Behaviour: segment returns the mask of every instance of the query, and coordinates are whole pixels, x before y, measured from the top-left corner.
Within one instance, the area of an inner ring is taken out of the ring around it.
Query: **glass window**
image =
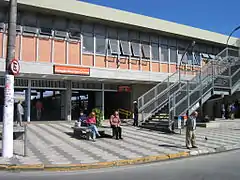
[[[189,42],[182,40],[178,40],[177,43],[178,49],[183,49],[181,50],[185,49],[189,46]]]
[[[201,44],[200,46],[199,44],[199,49],[201,53],[207,53],[207,49],[205,45]]]
[[[105,56],[106,52],[106,40],[104,36],[96,36],[96,53],[99,54],[104,54]]]
[[[152,60],[156,60],[159,61],[159,49],[158,44],[152,44],[152,49],[151,47],[152,53]]]
[[[106,32],[105,27],[101,25],[95,25],[94,29],[94,33],[97,35],[105,36]]]
[[[5,18],[4,9],[1,8],[0,11],[0,23],[4,23],[5,22]]]
[[[22,21],[23,27],[23,32],[30,33],[35,33],[33,34],[37,33],[37,18],[35,14],[25,13],[24,13]]]
[[[119,40],[129,41],[128,40],[128,31],[123,29],[120,29],[118,32],[118,36]]]
[[[139,41],[139,33],[135,31],[130,31],[129,34],[129,40],[131,41],[134,40],[132,41],[136,40],[134,41]]]
[[[23,16],[22,22],[23,20],[23,25],[26,26],[36,27],[37,25],[37,19],[35,14],[25,13]]]
[[[193,64],[196,65],[200,66],[201,64],[201,58],[200,53],[196,52],[194,54]]]
[[[186,53],[187,57],[188,62],[187,60],[188,64],[192,65],[193,63],[193,58],[194,60],[193,55],[193,53],[191,52],[188,52]]]
[[[92,53],[94,52],[94,39],[92,34],[83,34],[83,52]]]
[[[216,54],[220,53],[220,49],[216,47],[213,49],[213,50],[214,55],[218,55]]]
[[[171,39],[173,38],[169,39],[168,44],[170,45],[168,46],[172,46],[176,47],[177,46],[177,42],[176,39]]]
[[[118,40],[116,39],[109,39],[109,43],[110,53],[113,54],[119,54],[119,47]]]
[[[150,39],[148,34],[146,33],[141,33],[140,36],[140,40],[145,42],[149,42]]]
[[[169,56],[168,51],[168,47],[166,46],[161,46],[161,61],[164,62],[169,62],[168,58]]]
[[[118,38],[117,31],[116,29],[109,28],[108,31],[108,38],[118,39],[116,38]]]
[[[154,43],[158,44],[159,42],[158,36],[154,36],[156,35],[152,36],[151,35],[151,39],[150,37],[152,43]]]
[[[207,48],[207,53],[212,54],[213,54],[213,47],[209,46]]]
[[[73,39],[80,39],[81,35],[80,30],[77,30],[71,29],[69,35],[70,38]]]
[[[121,51],[122,55],[126,55],[127,56],[131,55],[130,50],[129,42],[127,41],[120,41]]]
[[[54,21],[54,27],[57,31],[58,30],[66,31],[67,27],[67,23],[66,19],[62,18],[56,18]]]
[[[178,50],[178,60],[179,64],[187,64],[188,62],[187,54],[186,53],[183,57],[183,55],[185,51],[183,50]]]
[[[177,51],[176,47],[170,47],[170,62],[173,63],[177,63]]]
[[[84,23],[86,24],[82,24],[82,31],[83,33],[87,33],[92,34],[93,32],[93,25],[92,24],[88,24]]]
[[[150,59],[150,45],[146,44],[142,44],[142,49],[143,57],[149,59]]]
[[[40,33],[40,34],[47,35],[51,36],[52,28],[51,29],[52,25],[52,18],[49,16],[40,15],[39,17]]]
[[[160,43],[164,45],[168,45],[168,39],[165,37],[161,37],[160,39]]]
[[[139,43],[131,42],[131,46],[132,54],[134,57],[140,57],[140,44]]]
[[[80,22],[76,21],[70,21],[69,24],[69,29],[72,30],[76,31],[80,31]]]

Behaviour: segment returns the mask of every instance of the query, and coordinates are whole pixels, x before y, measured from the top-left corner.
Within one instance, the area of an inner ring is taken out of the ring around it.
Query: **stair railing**
[[[208,65],[203,67],[201,72],[196,76],[200,77],[199,85],[195,87],[195,88],[191,90],[191,85],[189,81],[186,85],[181,87],[180,92],[175,92],[171,99],[175,102],[171,104],[175,105],[169,109],[169,113],[171,116],[169,119],[176,115],[181,115],[189,110],[198,102],[210,91],[214,88],[218,87],[216,82],[219,78],[223,78],[222,82],[226,82],[226,87],[220,86],[220,88],[224,88],[232,90],[233,86],[240,82],[239,80],[240,76],[240,72],[239,67],[240,69],[238,50],[230,48],[226,48],[226,49],[219,53],[216,57],[221,57],[219,61],[213,60],[208,63]],[[221,75],[226,71],[229,71],[225,75]],[[185,98],[182,98],[184,92],[185,94]],[[230,54],[230,58],[227,56]],[[181,98],[178,97],[181,95]],[[229,63],[229,59],[231,60]],[[192,78],[195,79],[197,78]]]

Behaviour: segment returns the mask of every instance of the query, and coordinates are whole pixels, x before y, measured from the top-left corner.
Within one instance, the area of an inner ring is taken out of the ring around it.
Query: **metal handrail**
[[[152,91],[156,89],[161,85],[165,83],[170,83],[169,80],[170,78],[176,75],[178,75],[179,71],[178,69],[177,71],[169,76],[161,82],[156,85],[152,88],[146,92],[138,98],[138,106],[142,103],[139,103],[144,97]],[[137,107],[139,108],[139,112],[140,111],[143,109],[149,104],[153,101],[155,100],[153,97],[150,101],[149,101],[143,105],[141,106],[143,107]],[[166,89],[159,94],[158,95],[159,98],[160,94],[162,94],[166,92],[166,90],[172,87],[170,86],[169,85]]]
[[[184,98],[176,104],[175,105],[173,108],[175,108],[179,106],[180,104],[186,100],[191,97],[191,95],[197,91],[198,90],[203,90],[203,84],[205,85],[204,87],[208,86],[203,82],[206,82],[206,79],[208,80],[210,79],[213,84],[212,85],[207,92],[206,92],[200,97],[196,100],[193,103],[189,104],[189,108],[188,106],[184,111],[179,114],[181,114],[192,108],[200,99],[215,87],[214,82],[215,79],[219,77],[225,77],[230,79],[231,81],[236,74],[240,72],[240,68],[234,72],[234,73],[229,76],[221,75],[221,73],[222,73],[229,68],[231,68],[231,66],[229,65],[220,72],[216,75],[217,74],[211,74],[211,76],[209,76],[203,80],[202,78],[201,83]],[[229,87],[220,87],[223,89],[231,89],[234,87],[231,85],[231,83]],[[218,62],[218,66],[219,66],[223,65],[221,63],[223,62]],[[210,68],[214,68],[214,65],[210,65],[213,66]],[[177,92],[176,92],[172,95],[174,96]],[[234,86],[236,86],[237,83],[236,82]],[[184,85],[186,86],[189,84]],[[238,81],[239,83],[240,81],[240,80]],[[182,89],[184,88],[183,86]],[[181,90],[180,88],[179,91]],[[232,91],[231,93],[233,93]]]

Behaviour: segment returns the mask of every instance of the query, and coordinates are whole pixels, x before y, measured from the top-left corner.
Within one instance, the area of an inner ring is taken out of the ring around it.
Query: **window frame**
[[[142,58],[145,59],[150,60],[151,56],[151,51],[150,44],[148,43],[144,43],[144,41],[141,45]],[[145,52],[146,50],[147,52],[148,53]]]
[[[98,55],[106,55],[107,49],[106,37],[101,35],[95,35],[95,54]],[[103,39],[105,43],[104,44],[104,52],[97,52],[97,40],[100,39],[100,37],[102,41]]]
[[[132,54],[131,54],[133,58],[140,58],[141,56],[141,50],[140,43],[135,41],[133,41],[130,43],[131,51]],[[137,50],[137,46],[134,47],[134,45],[138,45],[138,52],[136,52]],[[138,53],[140,54],[137,54]]]
[[[161,47],[161,63],[165,63],[169,64],[169,49],[168,45],[161,44],[160,49]],[[162,54],[163,56],[163,48],[166,49],[167,55],[167,61],[163,61]]]
[[[151,49],[152,53],[151,51],[152,57],[151,55],[151,60],[155,62],[160,62],[160,57],[159,44],[157,43],[151,43]],[[152,47],[155,47],[157,49],[158,55],[157,59],[152,58],[154,57],[153,54],[154,54],[153,51],[154,48]]]
[[[119,55],[120,53],[120,48],[118,39],[108,38],[108,47],[110,51],[111,55]],[[115,41],[116,44],[114,44]],[[114,48],[118,47],[117,48],[117,49]]]
[[[178,52],[177,47],[173,46],[171,46],[169,47],[170,55],[170,59],[169,60],[171,64],[178,64],[178,55],[177,57]],[[172,50],[175,50],[175,57],[176,57],[175,61],[172,61]]]
[[[46,36],[52,36],[52,28],[51,24],[53,23],[53,18],[52,16],[42,15],[44,14],[39,14],[38,17],[38,23],[39,31],[39,35]],[[43,22],[45,23],[40,23]]]
[[[119,40],[120,46],[120,50],[121,54],[119,55],[124,56],[131,56],[131,51],[129,41],[121,40]],[[127,45],[128,49],[128,53],[125,53],[127,52],[123,50],[125,49],[124,46]]]
[[[38,17],[36,13],[26,12],[21,14],[21,18],[20,23],[22,27],[23,34],[37,34],[38,30],[37,25],[38,27]],[[31,21],[33,22],[30,21],[31,23],[25,21],[30,19],[36,19]]]
[[[94,39],[94,34],[88,33],[82,33],[82,53],[85,54],[94,54],[95,46],[94,48],[95,43],[94,41],[95,37]],[[90,51],[86,50],[88,51],[84,50],[84,44],[85,40],[84,42],[84,37],[92,38],[92,50]]]

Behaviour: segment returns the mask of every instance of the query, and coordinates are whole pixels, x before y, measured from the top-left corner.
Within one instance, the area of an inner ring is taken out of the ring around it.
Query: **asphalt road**
[[[155,180],[240,180],[240,150],[236,150],[238,151],[233,151],[219,154],[204,156],[190,158],[178,160],[168,161],[151,164],[140,165],[138,166],[132,166],[117,168],[94,170],[75,172],[61,172],[47,173],[43,172],[19,173],[14,173],[0,172],[0,179],[3,180],[113,180],[111,179],[118,180],[131,180],[135,179],[140,180],[144,180],[148,179]]]

